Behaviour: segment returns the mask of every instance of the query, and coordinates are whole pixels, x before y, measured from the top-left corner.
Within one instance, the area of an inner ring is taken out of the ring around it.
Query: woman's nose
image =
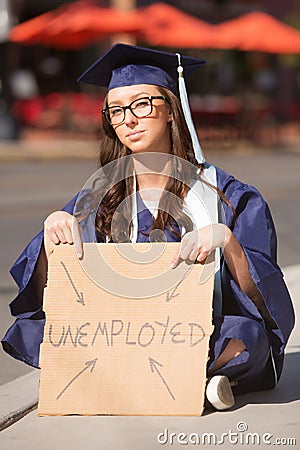
[[[125,110],[125,114],[124,123],[129,124],[135,123],[137,122],[137,118],[136,117],[129,108]]]

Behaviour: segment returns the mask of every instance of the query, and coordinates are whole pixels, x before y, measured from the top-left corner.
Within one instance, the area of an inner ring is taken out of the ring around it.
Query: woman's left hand
[[[195,261],[204,262],[211,252],[219,247],[224,248],[230,232],[229,228],[223,224],[212,224],[199,229],[194,230],[185,234],[182,239],[179,251],[174,257],[171,264],[171,268],[176,268],[180,262],[188,260],[195,262]]]

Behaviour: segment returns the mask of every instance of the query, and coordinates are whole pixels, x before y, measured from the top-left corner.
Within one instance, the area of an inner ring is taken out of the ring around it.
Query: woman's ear
[[[168,122],[172,122],[173,118],[171,109],[170,111],[169,109],[168,116]]]

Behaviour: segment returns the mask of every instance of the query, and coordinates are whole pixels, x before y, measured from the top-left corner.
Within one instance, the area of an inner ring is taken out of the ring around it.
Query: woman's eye
[[[148,106],[149,104],[149,100],[146,100],[145,99],[137,101],[134,105],[134,108],[144,108]]]
[[[123,111],[122,108],[118,107],[114,107],[116,108],[110,108],[110,116],[117,116],[123,113],[121,112]]]

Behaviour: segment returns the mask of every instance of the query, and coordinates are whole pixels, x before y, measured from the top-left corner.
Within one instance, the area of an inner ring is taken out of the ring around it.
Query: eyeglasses
[[[127,106],[112,106],[102,110],[102,113],[105,117],[108,123],[112,125],[118,125],[122,123],[125,119],[126,110],[129,109],[134,116],[138,118],[148,117],[153,111],[153,99],[161,99],[166,101],[166,96],[150,96],[148,97],[143,97],[133,101]]]

